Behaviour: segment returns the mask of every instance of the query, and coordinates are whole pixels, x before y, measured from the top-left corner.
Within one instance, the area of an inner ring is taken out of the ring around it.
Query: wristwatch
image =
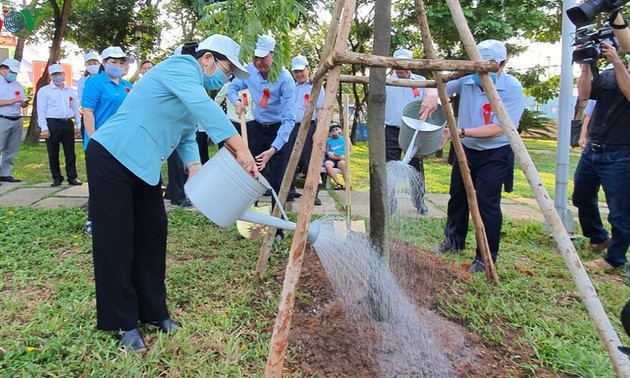
[[[459,129],[460,131],[460,135],[459,133],[460,138],[462,138],[466,137],[465,129],[461,128]]]

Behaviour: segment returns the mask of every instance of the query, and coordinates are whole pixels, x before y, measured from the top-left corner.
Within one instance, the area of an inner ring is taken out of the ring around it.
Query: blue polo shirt
[[[273,82],[263,78],[253,64],[249,63],[246,67],[247,71],[250,73],[250,77],[245,80],[235,78],[228,88],[228,99],[233,105],[239,98],[238,91],[248,88],[255,105],[253,112],[254,119],[260,123],[265,124],[282,123],[271,146],[278,150],[287,142],[295,123],[295,117],[293,103],[294,85],[294,81],[289,72],[286,68],[282,68],[277,81]],[[268,91],[269,95],[266,105],[263,107],[261,103],[264,91]]]
[[[425,92],[424,88],[397,87],[395,86],[386,86],[386,94],[385,115],[384,120],[386,125],[400,127],[402,123],[402,113],[405,106],[410,102],[416,100],[423,100]],[[412,80],[427,80],[423,76],[411,73],[409,79]],[[399,77],[394,72],[389,78],[396,79]]]
[[[304,116],[305,109],[313,87],[313,85],[307,81],[301,84],[296,82],[294,90],[294,100],[295,122],[300,124]],[[323,104],[324,98],[325,88],[322,86],[320,90],[315,109],[312,114],[311,120],[317,120],[317,110],[323,108]]]
[[[95,120],[95,129],[98,130],[105,122],[109,118],[114,115],[127,96],[132,87],[131,83],[121,78],[117,84],[109,78],[104,71],[99,74],[91,77],[86,80],[81,100],[82,109],[93,109]],[[84,149],[86,149],[89,138],[84,132]]]
[[[456,93],[460,95],[460,100],[458,116],[458,127],[464,129],[474,128],[486,125],[483,106],[490,103],[485,92],[472,80],[472,74],[446,83],[446,88],[449,97]],[[525,108],[525,98],[521,83],[513,76],[503,72],[496,80],[495,86],[514,127],[518,127],[521,116]],[[476,150],[486,150],[498,148],[509,144],[506,136],[504,134],[493,138],[484,138],[464,137],[461,141],[466,147]],[[490,124],[501,125],[493,110],[490,116]]]

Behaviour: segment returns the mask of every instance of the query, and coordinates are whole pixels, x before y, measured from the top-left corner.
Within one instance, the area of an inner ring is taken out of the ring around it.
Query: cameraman
[[[585,263],[587,267],[609,270],[627,264],[626,253],[630,243],[630,201],[627,196],[626,191],[630,184],[630,131],[627,126],[630,115],[630,74],[613,46],[603,42],[601,46],[601,56],[612,64],[612,68],[599,73],[595,63],[581,65],[581,74],[578,81],[578,100],[592,99],[597,101],[592,115],[588,133],[588,140],[575,172],[574,183],[573,203],[578,209],[578,215],[583,234],[590,239],[590,250],[597,251],[609,250],[603,258]],[[610,23],[623,51],[629,51],[626,42],[630,40],[630,31],[622,17],[618,13]],[[598,208],[597,195],[600,185],[604,190],[609,211],[608,220],[612,227],[612,239],[603,226]]]

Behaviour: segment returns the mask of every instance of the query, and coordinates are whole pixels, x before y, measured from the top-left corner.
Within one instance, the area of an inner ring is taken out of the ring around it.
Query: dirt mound
[[[299,292],[293,317],[289,345],[294,357],[285,364],[290,372],[298,370],[305,374],[320,376],[346,376],[361,377],[382,375],[376,358],[370,352],[370,346],[378,342],[379,336],[371,327],[353,323],[348,318],[341,302],[336,299],[323,268],[314,250],[308,250],[305,254]],[[465,270],[463,266],[446,263],[438,257],[403,242],[395,242],[391,245],[390,265],[398,281],[416,306],[420,317],[425,320],[438,339],[454,373],[458,376],[502,377],[522,373],[515,363],[502,355],[502,351],[490,349],[481,344],[479,337],[469,332],[464,326],[439,316],[433,310],[436,293],[444,290],[456,279],[469,279],[470,275]]]

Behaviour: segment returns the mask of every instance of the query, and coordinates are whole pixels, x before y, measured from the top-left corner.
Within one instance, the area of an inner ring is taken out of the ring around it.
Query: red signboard
[[[37,61],[33,60],[32,64],[33,83],[35,86],[43,74],[46,67],[47,62],[43,61]],[[72,83],[72,65],[68,63],[60,63],[64,70],[65,78],[65,84],[71,87]]]
[[[0,36],[0,46],[7,47],[15,47],[17,43],[17,41],[15,37],[11,36]]]

